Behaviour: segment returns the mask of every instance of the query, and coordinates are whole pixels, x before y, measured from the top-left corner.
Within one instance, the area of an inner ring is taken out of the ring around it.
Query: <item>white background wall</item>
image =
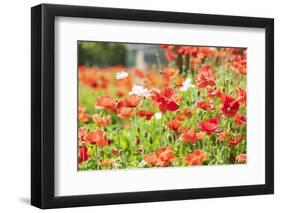
[[[30,187],[30,7],[43,2],[35,0],[23,1],[10,0],[1,2],[0,11],[0,77],[1,80],[0,85],[1,96],[0,113],[0,131],[1,135],[0,140],[1,145],[0,152],[0,163],[1,167],[0,180],[0,212],[38,212],[41,211],[29,205]],[[280,142],[281,137],[279,134],[281,125],[280,116],[281,101],[280,96],[281,85],[276,85],[281,79],[279,71],[281,67],[280,61],[281,51],[280,41],[281,33],[281,17],[279,1],[275,0],[253,1],[237,0],[233,1],[217,0],[208,0],[204,1],[198,0],[191,1],[185,0],[175,0],[171,1],[157,0],[151,1],[141,0],[137,1],[127,0],[82,0],[78,1],[70,0],[65,0],[51,1],[45,0],[44,3],[75,4],[94,6],[117,7],[156,10],[165,10],[187,12],[234,15],[269,17],[275,18],[275,110],[275,150],[280,150],[281,147]],[[257,211],[266,212],[273,211],[281,208],[281,169],[280,167],[281,157],[280,151],[275,151],[275,195],[241,197],[231,198],[210,199],[151,203],[78,208],[49,210],[53,212],[91,212],[95,211],[110,212],[131,212],[135,211],[146,212],[154,211],[157,212],[228,212],[252,212]]]

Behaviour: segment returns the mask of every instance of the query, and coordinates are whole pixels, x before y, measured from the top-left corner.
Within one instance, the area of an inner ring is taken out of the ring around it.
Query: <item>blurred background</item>
[[[78,58],[79,64],[83,64],[87,66],[94,66],[103,67],[110,66],[121,65],[125,66],[129,68],[136,67],[142,70],[159,69],[167,63],[164,58],[164,50],[160,49],[159,45],[139,44],[134,44],[110,42],[102,42],[82,41],[78,41]]]

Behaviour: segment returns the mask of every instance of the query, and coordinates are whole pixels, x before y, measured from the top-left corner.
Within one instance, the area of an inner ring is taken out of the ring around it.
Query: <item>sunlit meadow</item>
[[[167,45],[148,45],[136,46],[134,51],[123,52],[124,57],[128,57],[123,64],[107,63],[106,59],[120,56],[120,52],[111,49],[105,51],[106,45],[114,45],[110,43],[104,43],[101,47],[98,42],[88,42],[89,48],[101,48],[100,53],[105,60],[100,60],[96,65],[93,57],[93,64],[79,64],[78,69],[79,84],[78,93],[78,170],[94,170],[136,168],[165,167],[209,165],[242,164],[247,163],[246,122],[246,48],[229,48]],[[85,57],[83,49],[79,49],[78,56]],[[150,60],[146,60],[145,52],[148,48]],[[122,44],[127,49],[130,44]],[[128,63],[128,58],[135,63]],[[91,62],[91,56],[87,60]]]

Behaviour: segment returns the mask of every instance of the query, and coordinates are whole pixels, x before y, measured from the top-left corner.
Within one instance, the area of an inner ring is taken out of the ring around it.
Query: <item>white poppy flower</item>
[[[180,91],[186,91],[190,88],[193,88],[194,86],[195,85],[191,84],[191,80],[192,79],[188,78],[182,83],[182,88],[181,86]]]
[[[146,96],[144,97],[149,96],[149,92],[148,89],[144,88],[144,87],[139,85],[135,85],[135,87],[134,85],[129,93],[129,95]]]
[[[159,112],[154,114],[154,118],[158,120],[162,118],[162,113]]]
[[[124,71],[119,71],[121,72],[117,72],[116,75],[116,79],[119,80],[123,79],[128,77],[128,73]]]

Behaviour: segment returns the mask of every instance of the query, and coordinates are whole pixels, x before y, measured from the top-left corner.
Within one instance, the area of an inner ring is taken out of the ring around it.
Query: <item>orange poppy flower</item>
[[[176,115],[176,119],[180,121],[183,121],[187,118],[191,118],[193,114],[193,113],[190,109],[186,108],[184,108]]]
[[[150,120],[154,114],[154,112],[147,110],[140,110],[139,109],[138,114],[140,117],[144,117],[147,119],[145,120]]]
[[[242,125],[246,124],[246,117],[241,115],[237,114],[234,121],[238,128],[239,127]]]
[[[145,76],[144,72],[143,71],[139,69],[135,69],[134,71],[134,75],[140,78],[144,78]]]
[[[213,72],[210,65],[206,64],[204,65],[203,65],[199,68],[198,73],[195,77],[196,85],[199,88],[204,88],[208,86],[215,86],[216,84],[214,80],[215,78],[215,73],[213,73]]]
[[[229,140],[230,134],[230,129],[228,129],[224,132],[219,132],[218,135],[218,141],[220,142]]]
[[[182,128],[182,133],[180,139],[180,141],[185,142],[187,142],[193,144],[195,143],[201,139],[204,133],[201,132],[197,133],[195,132],[195,128],[193,127],[189,129],[186,128]]]
[[[106,138],[104,130],[100,129],[99,130],[95,130],[88,133],[87,137],[87,141],[92,144],[96,144],[97,146],[102,147],[107,146],[109,143],[108,139]]]
[[[110,125],[110,120],[111,116],[109,115],[107,115],[107,116],[103,118],[98,114],[94,114],[93,116],[92,114],[92,119],[97,123],[98,127],[101,127]]]
[[[113,111],[115,111],[115,108],[116,104],[114,98],[110,96],[101,96],[97,98],[96,103],[96,108],[99,109],[107,109]]]
[[[205,155],[201,149],[197,149],[192,152],[194,153],[187,154],[184,158],[184,162],[188,165],[192,166],[197,165],[202,165],[203,162],[208,158],[208,154],[205,153]]]
[[[157,90],[152,90],[152,98],[155,102],[159,104],[159,108],[161,112],[165,113],[167,110],[171,111],[175,111],[179,109],[179,106],[174,102],[175,94],[176,94],[174,89],[169,87],[165,87],[161,92],[155,91]]]
[[[135,95],[129,95],[131,96],[127,96],[124,100],[126,104],[127,107],[131,107],[132,108],[137,107],[141,105],[142,101],[140,97]]]
[[[117,112],[118,117],[120,117],[122,119],[130,118],[134,113],[133,109],[129,107],[120,107],[122,108],[118,109],[118,114]]]
[[[178,74],[179,70],[172,68],[164,68],[162,71],[164,77],[169,79],[171,78],[175,78]]]
[[[81,122],[87,122],[89,120],[90,116],[87,112],[86,114],[86,108],[83,106],[79,106],[78,111],[78,120]]]
[[[237,159],[235,160],[239,163],[247,163],[247,155],[242,153],[240,154],[238,154],[235,159]]]
[[[210,135],[215,132],[217,133],[221,131],[218,129],[218,125],[219,123],[217,119],[215,118],[210,118],[208,119],[203,121],[199,123],[199,124],[201,131],[205,132],[209,135]]]
[[[238,111],[240,106],[239,101],[240,100],[236,99],[229,95],[224,94],[222,97],[222,102],[221,109],[225,116],[232,117],[234,117]]]
[[[178,134],[178,131],[181,125],[181,122],[179,120],[175,119],[171,120],[168,122],[168,127],[174,131]]]
[[[196,102],[196,107],[203,110],[210,111],[214,110],[214,104],[206,101],[201,100]]]
[[[176,160],[176,158],[172,149],[168,146],[167,146],[165,147],[164,147],[160,150],[159,150],[154,153],[150,153],[144,156],[144,160],[145,162],[154,166],[161,167],[169,166],[171,164]]]

